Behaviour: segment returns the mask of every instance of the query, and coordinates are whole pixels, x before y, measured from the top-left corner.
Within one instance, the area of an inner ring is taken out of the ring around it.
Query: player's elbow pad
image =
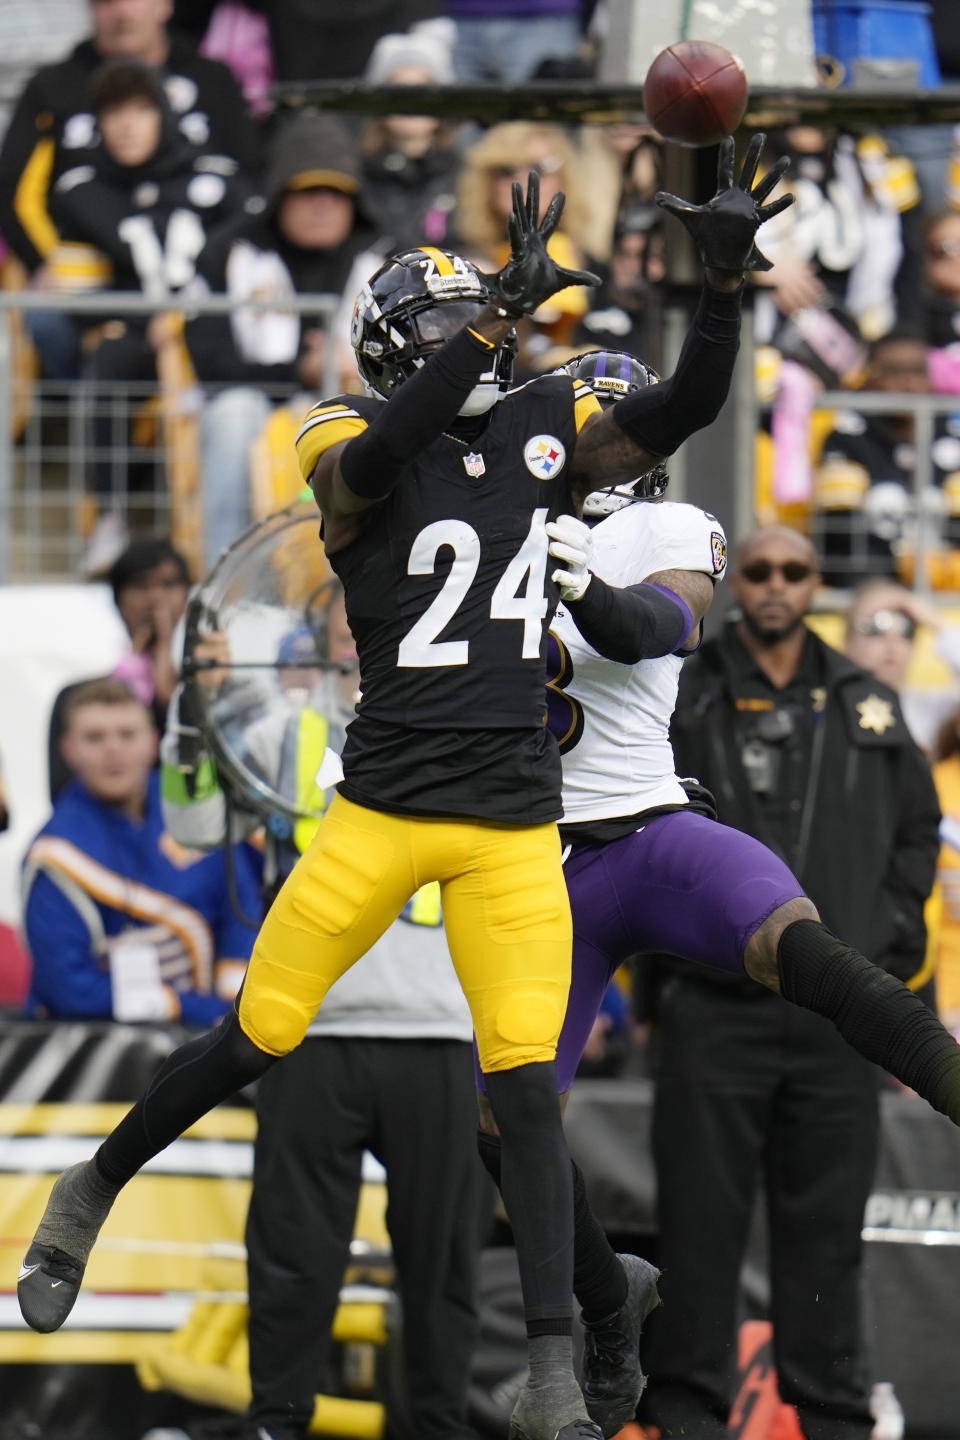
[[[612,406],[613,421],[646,453],[661,459],[673,454],[688,437],[715,420],[727,397],[739,344],[742,289],[728,293],[706,285],[675,371],[668,380],[631,393]]]
[[[623,664],[634,664],[643,659],[662,657],[678,650],[694,628],[695,622],[689,607],[679,595],[663,586],[647,583],[623,589],[608,586],[594,574],[582,598],[568,604],[569,612],[584,639],[603,657]]]

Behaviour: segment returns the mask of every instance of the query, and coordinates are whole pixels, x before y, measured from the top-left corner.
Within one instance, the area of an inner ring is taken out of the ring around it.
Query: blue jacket
[[[118,936],[152,946],[159,960],[160,977],[170,999],[170,1016],[190,1025],[207,1026],[225,1012],[231,1002],[215,991],[222,960],[248,961],[256,932],[234,916],[228,897],[224,850],[206,854],[182,848],[164,831],[157,771],[150,776],[145,818],[139,822],[95,798],[75,779],[62,790],[52,815],[31,846],[24,861],[24,931],[34,965],[29,1008],[57,1018],[111,1018],[114,1013],[109,951]],[[262,911],[258,883],[243,846],[234,846],[237,892],[244,913],[259,922]]]

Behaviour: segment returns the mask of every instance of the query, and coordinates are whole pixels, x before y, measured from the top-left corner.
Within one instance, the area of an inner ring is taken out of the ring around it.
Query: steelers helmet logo
[[[540,434],[528,440],[524,448],[523,457],[527,470],[539,480],[550,480],[559,473],[565,462],[566,455],[565,448],[559,439],[549,434]]]

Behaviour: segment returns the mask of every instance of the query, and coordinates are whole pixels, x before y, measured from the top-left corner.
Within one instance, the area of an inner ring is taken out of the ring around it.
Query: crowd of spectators
[[[6,281],[42,290],[140,290],[161,312],[154,320],[36,310],[27,317],[43,378],[88,380],[88,572],[102,571],[124,543],[130,464],[117,460],[116,423],[101,400],[121,383],[152,381],[163,351],[175,348],[205,397],[196,447],[206,563],[252,518],[287,500],[297,485],[289,457],[290,433],[309,396],[356,386],[349,348],[349,307],[363,277],[388,251],[423,244],[459,249],[486,270],[501,264],[512,182],[536,168],[545,202],[560,187],[568,201],[553,247],[561,264],[600,271],[600,290],[569,289],[521,326],[519,377],[549,368],[579,350],[610,343],[661,363],[669,262],[654,196],[661,182],[661,143],[640,112],[603,124],[449,122],[436,115],[330,116],[292,110],[273,101],[269,86],[308,79],[420,86],[591,75],[596,70],[603,6],[578,0],[412,0],[399,6],[368,0],[348,18],[332,4],[172,4],[170,0],[94,0],[63,7],[67,56],[53,54],[28,78],[13,47],[6,87],[21,83],[0,148],[0,230],[7,253]],[[799,523],[815,539],[828,582],[849,585],[862,570],[908,578],[919,544],[934,584],[954,585],[958,422],[950,412],[938,414],[929,486],[916,485],[909,416],[813,415],[818,389],[850,386],[954,394],[960,390],[957,360],[960,248],[956,154],[904,143],[899,129],[886,135],[795,125],[770,132],[764,166],[787,154],[796,204],[766,227],[764,243],[774,268],[757,276],[758,393],[773,406],[759,444],[757,517]],[[198,315],[182,334],[167,312],[177,299],[209,295],[278,301],[277,311],[239,307],[228,317]],[[872,351],[870,367],[840,363],[835,338],[841,331],[865,348],[908,334],[915,343],[912,371],[888,368],[892,350]],[[316,294],[329,297],[316,316],[279,308],[287,297]],[[862,424],[883,443],[847,445]]]

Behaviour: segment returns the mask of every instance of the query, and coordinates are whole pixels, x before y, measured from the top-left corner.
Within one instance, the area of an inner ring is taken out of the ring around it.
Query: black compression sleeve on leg
[[[583,1321],[600,1321],[613,1314],[626,1302],[628,1290],[626,1273],[589,1205],[583,1174],[575,1162],[571,1161],[573,1174],[574,1216],[574,1293],[581,1307]]]
[[[149,1160],[216,1105],[264,1073],[278,1058],[259,1049],[242,1031],[234,1008],[212,1030],[182,1045],[168,1056],[142,1097],[107,1138],[93,1157],[100,1175],[119,1187],[126,1183]]]
[[[575,1162],[571,1161],[573,1184],[574,1226],[574,1258],[573,1291],[581,1306],[584,1320],[595,1321],[604,1319],[619,1309],[626,1301],[628,1290],[626,1275],[604,1232],[589,1206],[583,1174]],[[484,1166],[499,1190],[501,1174],[501,1154],[499,1137],[477,1130],[477,1148]]]
[[[491,369],[495,347],[467,326],[429,357],[421,369],[401,383],[366,430],[349,441],[340,459],[340,472],[348,488],[356,495],[371,500],[383,499],[391,492],[405,466],[451,425],[482,374]]]
[[[787,926],[779,940],[778,959],[783,997],[830,1019],[842,1036],[865,1058],[878,1064],[929,1102],[935,1108],[960,1125],[960,1047],[935,1015],[915,993],[832,934],[821,922],[801,919]]]
[[[609,585],[594,574],[581,599],[563,602],[582,636],[601,656],[620,663],[634,664],[643,659],[669,655],[679,649],[694,627],[693,615],[681,597],[666,587],[645,582],[635,586],[620,588]]]
[[[721,291],[705,284],[691,328],[688,332],[674,373],[662,383],[648,386],[621,399],[612,408],[613,419],[628,436],[649,454],[661,458],[672,454],[686,438],[715,420],[727,396],[739,345],[742,289],[732,292]]]
[[[569,1155],[563,1135],[553,1062],[535,1062],[485,1074],[488,1098],[501,1136],[501,1191],[515,1239],[528,1337],[572,1334],[573,1230],[572,1180]]]
[[[477,1134],[477,1147],[479,1155],[484,1166],[499,1191],[501,1183],[501,1150],[499,1137],[478,1129]]]

